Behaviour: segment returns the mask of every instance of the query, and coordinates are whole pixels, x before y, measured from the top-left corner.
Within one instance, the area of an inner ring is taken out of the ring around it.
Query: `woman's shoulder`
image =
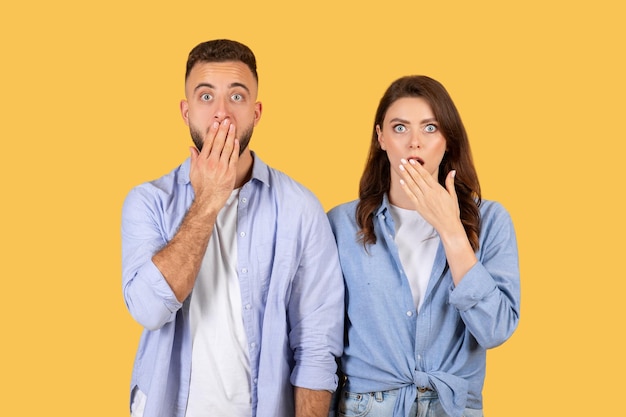
[[[483,238],[487,238],[487,235],[491,235],[495,232],[500,233],[504,230],[513,230],[513,222],[510,214],[503,204],[497,201],[489,200],[482,200],[480,206],[480,219]]]
[[[507,210],[501,202],[493,200],[488,200],[482,199],[479,207],[481,216],[483,219],[487,218],[504,216],[508,217],[509,215]]]
[[[328,211],[328,217],[338,219],[347,216],[354,216],[359,200],[354,200],[352,201],[346,202],[338,205],[334,207]]]

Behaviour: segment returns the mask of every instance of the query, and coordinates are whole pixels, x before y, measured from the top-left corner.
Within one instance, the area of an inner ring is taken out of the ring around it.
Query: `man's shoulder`
[[[169,172],[161,176],[151,180],[149,180],[135,186],[132,190],[150,190],[154,192],[165,191],[171,191],[177,184],[184,185],[189,183],[189,164],[187,160],[174,168]]]
[[[143,205],[148,205],[161,204],[159,202],[176,200],[184,195],[190,187],[186,187],[189,183],[188,162],[186,161],[176,167],[166,174],[155,179],[144,182],[133,187],[128,193],[125,200],[125,204],[130,206],[138,204]]]
[[[285,197],[304,199],[304,202],[318,202],[317,196],[306,186],[281,170],[268,166],[268,183],[269,187],[273,192]]]

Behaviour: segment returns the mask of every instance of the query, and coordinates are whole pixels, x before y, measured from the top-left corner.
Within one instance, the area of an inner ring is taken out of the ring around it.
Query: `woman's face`
[[[399,179],[399,167],[403,158],[408,161],[413,160],[419,163],[437,180],[439,167],[446,150],[446,140],[428,102],[420,97],[405,97],[397,100],[388,108],[382,124],[375,126],[381,148],[386,151],[391,167],[392,181]]]

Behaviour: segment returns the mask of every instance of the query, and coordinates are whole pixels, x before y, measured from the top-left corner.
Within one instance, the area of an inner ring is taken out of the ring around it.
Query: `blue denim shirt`
[[[294,415],[293,385],[316,390],[335,390],[337,385],[335,357],[341,354],[343,345],[344,290],[335,242],[326,216],[318,200],[311,192],[282,173],[270,168],[254,155],[252,178],[240,189],[237,220],[238,270],[242,300],[244,325],[249,345],[253,417],[285,417]],[[122,249],[123,295],[131,315],[144,327],[134,365],[131,383],[131,394],[136,387],[148,396],[143,416],[184,417],[189,390],[191,362],[191,343],[189,317],[190,296],[180,304],[151,257],[173,238],[194,197],[189,178],[190,159],[164,177],[132,189],[124,203],[122,215]]]
[[[511,219],[505,209],[497,202],[483,201],[480,207],[481,217],[480,250],[476,253],[478,261],[455,288],[447,263],[443,246],[439,246],[423,304],[418,314],[413,301],[409,284],[402,266],[394,239],[395,229],[386,197],[374,216],[374,225],[377,243],[366,248],[357,240],[357,226],[355,216],[357,201],[340,205],[328,213],[337,244],[346,287],[346,326],[347,340],[342,361],[342,370],[348,377],[346,390],[361,393],[401,389],[394,411],[394,417],[406,417],[416,397],[416,388],[430,388],[437,392],[444,409],[451,417],[460,417],[464,408],[482,408],[482,391],[485,375],[486,349],[498,346],[509,338],[516,328],[519,320],[520,288],[517,243]]]

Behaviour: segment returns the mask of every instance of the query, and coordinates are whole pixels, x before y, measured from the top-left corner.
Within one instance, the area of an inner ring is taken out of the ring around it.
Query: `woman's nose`
[[[412,135],[410,140],[409,147],[412,149],[417,149],[421,148],[421,138],[418,136],[420,135],[416,133]]]

